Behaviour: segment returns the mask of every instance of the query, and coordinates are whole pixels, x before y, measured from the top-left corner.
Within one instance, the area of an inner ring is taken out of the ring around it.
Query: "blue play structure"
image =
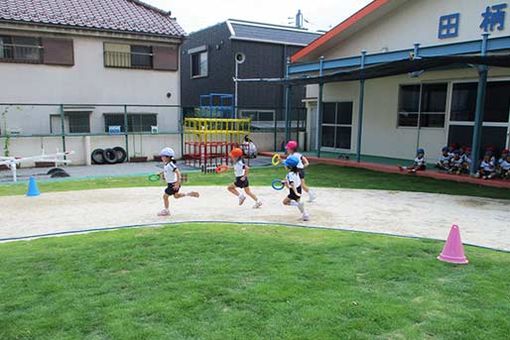
[[[234,118],[234,98],[232,94],[210,93],[209,95],[200,95],[200,109],[201,117],[208,118]]]

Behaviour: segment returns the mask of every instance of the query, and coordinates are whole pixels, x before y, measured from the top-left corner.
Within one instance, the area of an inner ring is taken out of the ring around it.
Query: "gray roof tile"
[[[300,45],[304,46],[321,36],[319,33],[310,32],[305,30],[299,30],[294,28],[274,25],[261,24],[246,22],[230,21],[231,25],[234,31],[234,37],[240,39],[246,39],[258,41],[262,41],[280,43],[284,43],[290,45]]]
[[[0,0],[0,20],[6,21],[55,25],[99,30],[118,31],[133,33],[181,37],[185,35],[184,31],[170,14],[137,0],[16,0]]]

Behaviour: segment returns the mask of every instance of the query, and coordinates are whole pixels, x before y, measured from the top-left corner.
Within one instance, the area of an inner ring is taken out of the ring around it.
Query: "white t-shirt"
[[[464,163],[464,159],[461,157],[460,157],[457,159],[455,159],[455,157],[451,159],[450,163],[455,166],[460,167]]]
[[[426,164],[425,159],[425,157],[420,157],[422,158],[416,157],[414,161],[416,166],[424,166]]]
[[[510,170],[510,162],[506,161],[508,160],[503,160],[500,165],[501,168],[506,171]]]
[[[177,180],[176,172],[177,168],[177,167],[173,162],[169,162],[169,163],[165,165],[163,169],[164,175],[166,182],[171,184],[176,182]]]
[[[443,154],[441,154],[441,157],[439,159],[439,163],[444,164],[449,162],[452,158],[451,156],[450,158],[450,154],[446,155],[446,156]]]
[[[245,175],[245,166],[244,162],[240,159],[234,165],[234,172],[236,177],[241,177]]]
[[[290,156],[292,156],[297,157],[299,161],[297,165],[297,168],[300,169],[304,169],[304,163],[302,161],[303,155],[301,153],[295,152]]]
[[[495,169],[494,163],[493,161],[485,162],[487,161],[482,161],[479,167],[485,171],[489,172],[493,172]]]
[[[297,190],[301,185],[301,180],[299,176],[299,174],[293,172],[289,172],[286,177],[286,179],[290,187],[292,187],[292,184],[293,182]]]

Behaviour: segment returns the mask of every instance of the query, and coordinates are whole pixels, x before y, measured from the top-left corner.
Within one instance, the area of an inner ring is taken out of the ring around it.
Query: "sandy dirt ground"
[[[269,222],[395,234],[405,236],[415,236],[445,240],[452,224],[459,224],[464,243],[478,245],[510,251],[510,202],[483,198],[419,193],[366,190],[317,189],[318,199],[305,205],[311,216],[310,222],[302,222],[297,208],[282,206],[281,201],[286,195],[284,191],[277,192],[269,188],[253,188],[264,203],[261,209],[252,209],[253,202],[248,199],[242,207],[238,206],[237,198],[227,192],[224,187],[184,187],[183,191],[197,190],[202,194],[200,199],[187,198],[171,201],[171,217],[157,217],[157,212],[162,208],[161,197],[163,188],[148,188],[108,189],[73,192],[45,193],[35,198],[20,196],[0,197],[0,239],[37,235],[49,233],[143,224],[148,225],[166,222],[201,221]]]

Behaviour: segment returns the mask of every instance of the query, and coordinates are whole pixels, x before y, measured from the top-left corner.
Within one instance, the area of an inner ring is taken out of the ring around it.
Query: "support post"
[[[127,161],[128,163],[130,158],[129,155],[129,144],[128,125],[128,116],[127,105],[124,105],[124,126],[125,144],[125,148],[127,157]]]
[[[288,142],[290,138],[289,124],[290,112],[290,87],[287,83],[285,86],[285,142]],[[285,80],[289,80],[289,72],[290,58],[287,58],[286,64],[285,75]]]
[[[65,125],[65,117],[64,106],[62,103],[60,106],[60,112],[61,126],[61,130],[62,146],[63,150],[62,152],[66,153],[66,144]],[[66,156],[64,156],[64,161],[66,158]]]
[[[319,89],[317,107],[316,134],[317,152],[317,156],[319,159],[321,155],[322,135],[322,126],[323,102],[322,104],[323,96],[323,85],[322,80],[319,84]],[[319,67],[319,76],[322,77],[323,75],[324,56],[320,56]]]
[[[488,67],[485,65],[480,65],[478,69],[479,75],[479,79],[477,93],[476,107],[472,143],[472,159],[470,171],[470,174],[473,175],[477,172],[480,155],[480,148],[485,110],[486,94],[486,89],[488,74]],[[489,34],[485,33],[483,36],[481,52],[481,56],[485,56],[487,52],[487,47]]]
[[[277,117],[278,113],[276,112],[280,110],[280,108],[277,108],[275,111],[273,116],[274,120],[274,151],[277,152],[279,151],[277,144],[278,144],[277,139],[278,128],[277,121],[278,123]]]
[[[356,159],[358,163],[361,161],[361,153],[362,135],[363,125],[364,103],[365,81],[363,78],[363,74],[361,74],[360,85],[359,103],[358,118],[357,144]],[[365,65],[365,58],[367,53],[364,49],[361,53],[361,57],[360,68],[363,69]]]

